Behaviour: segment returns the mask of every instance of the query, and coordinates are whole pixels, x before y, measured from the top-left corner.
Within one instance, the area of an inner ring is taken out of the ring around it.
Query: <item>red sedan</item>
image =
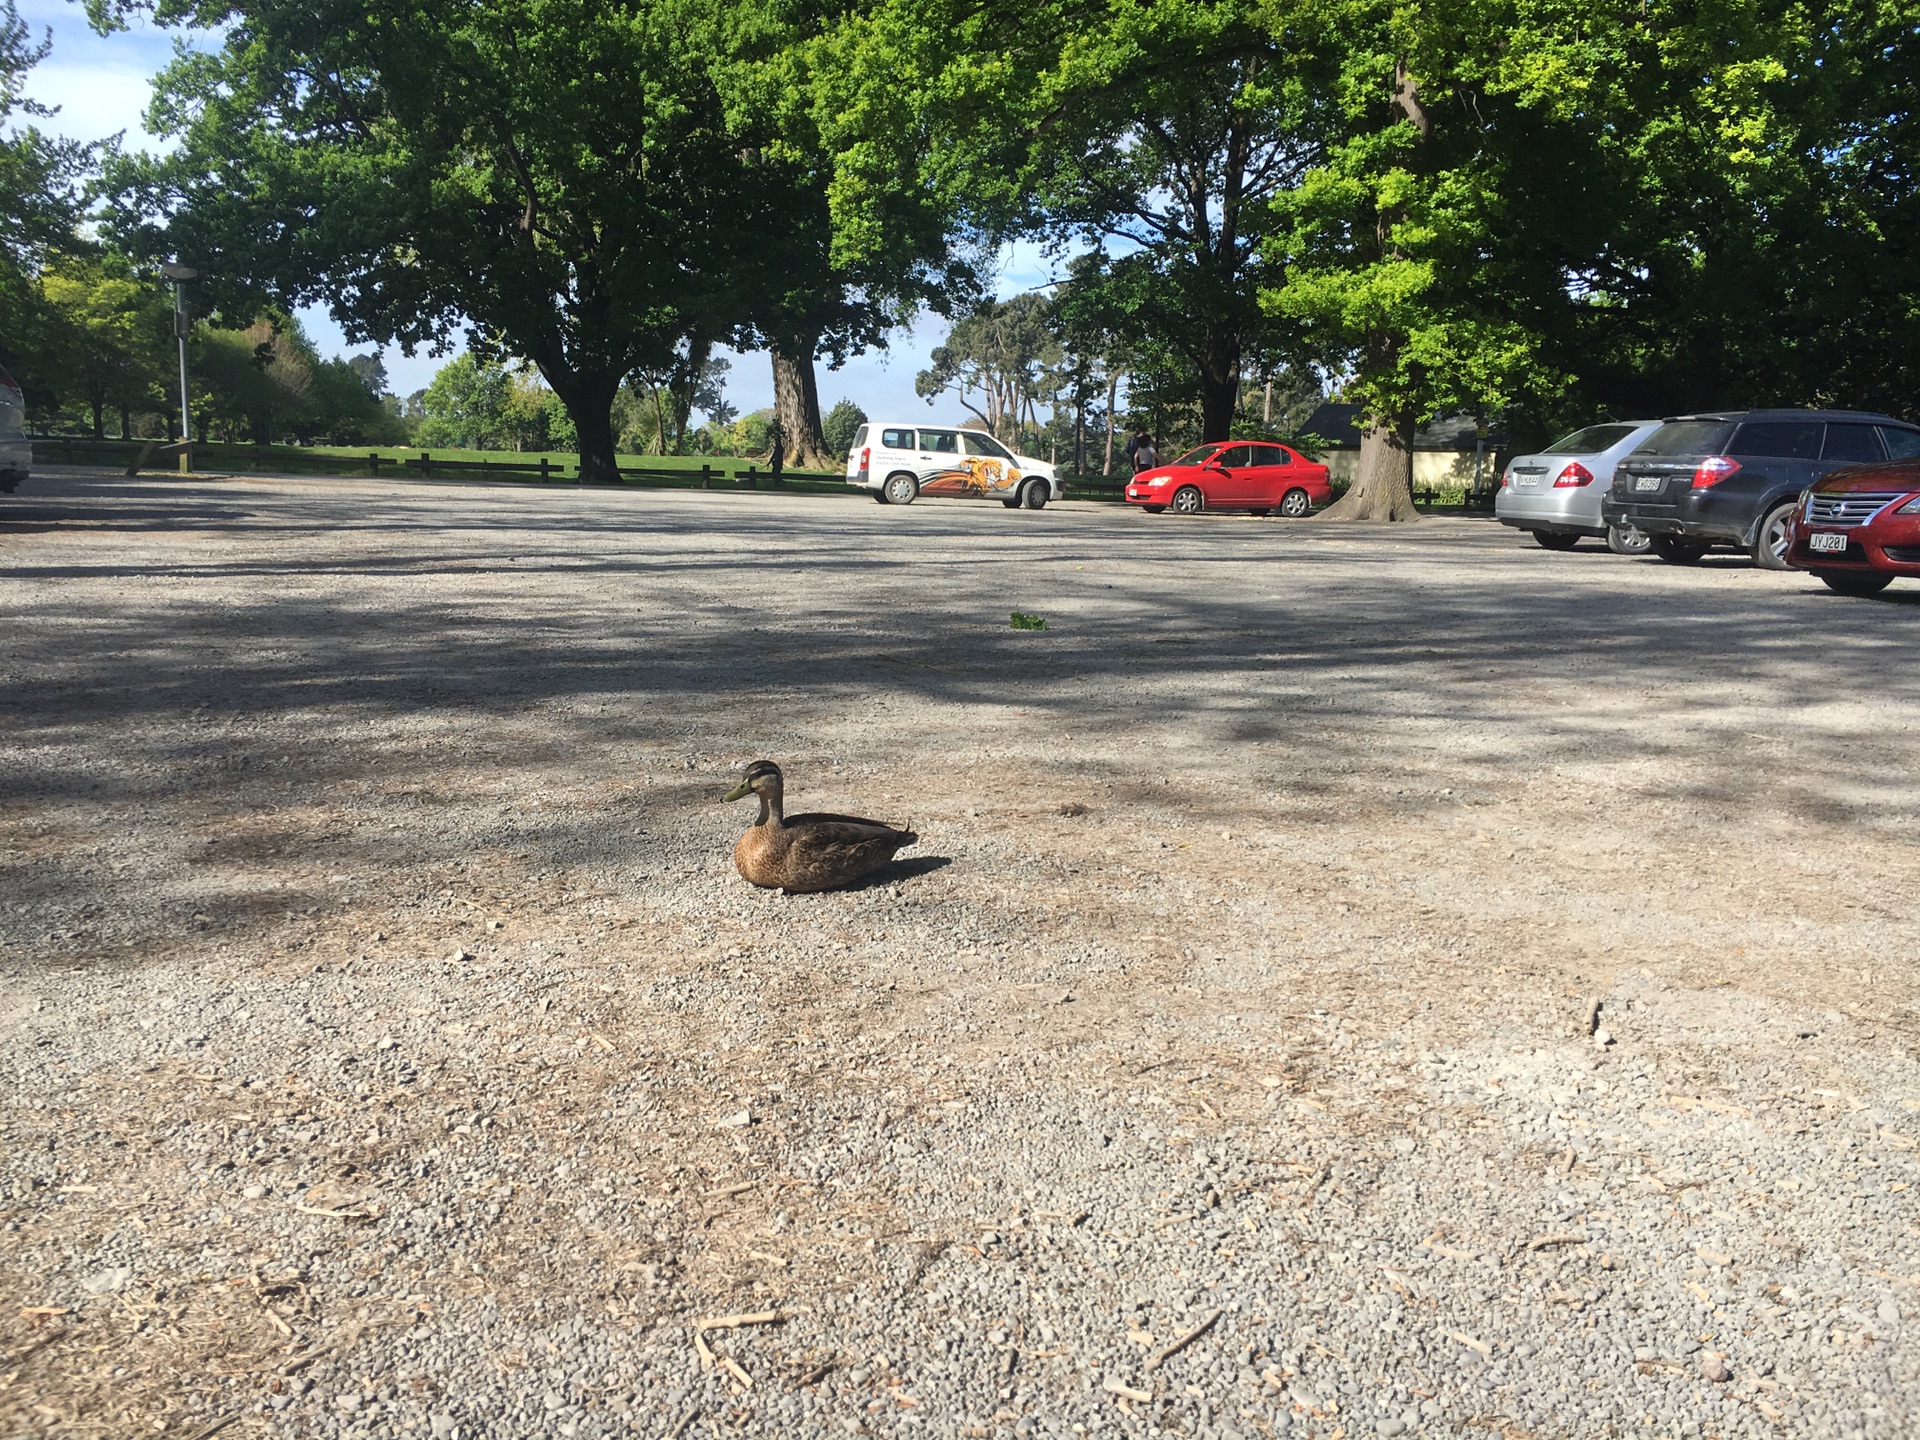
[[[1276,511],[1285,517],[1304,517],[1312,506],[1327,503],[1332,497],[1328,468],[1283,445],[1265,441],[1227,441],[1202,444],[1169,464],[1136,473],[1126,487],[1126,499],[1153,514],[1171,509],[1178,514],[1193,514],[1205,509],[1245,510],[1260,516]]]
[[[1813,483],[1793,516],[1786,557],[1791,566],[1811,571],[1834,591],[1859,597],[1879,592],[1898,576],[1920,577],[1920,460],[1907,460],[1839,470]]]

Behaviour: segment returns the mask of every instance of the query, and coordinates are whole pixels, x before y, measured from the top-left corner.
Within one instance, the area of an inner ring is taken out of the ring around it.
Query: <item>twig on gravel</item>
[[[1165,1361],[1177,1354],[1209,1331],[1219,1320],[1224,1312],[1216,1308],[1204,1320],[1160,1350],[1149,1360],[1145,1368],[1149,1373],[1157,1371]]]
[[[812,1369],[790,1383],[789,1389],[796,1390],[809,1387],[817,1383],[835,1368],[837,1361],[830,1360]]]
[[[757,1180],[750,1180],[712,1189],[707,1192],[708,1198],[730,1198],[745,1193],[758,1187],[762,1183]]]
[[[1128,1400],[1143,1404],[1150,1403],[1153,1397],[1151,1393],[1128,1386],[1115,1378],[1109,1378],[1104,1382],[1103,1389],[1107,1392]]]
[[[739,1313],[705,1319],[696,1320],[696,1333],[712,1330],[735,1329],[745,1326],[777,1323],[784,1317],[778,1309],[760,1312]]]
[[[745,1388],[750,1390],[753,1386],[752,1376],[730,1357],[723,1353],[716,1352],[721,1363],[740,1383]]]
[[[685,1412],[673,1423],[664,1436],[664,1440],[679,1440],[698,1416],[698,1409],[690,1409]]]
[[[789,1260],[784,1257],[754,1249],[750,1249],[746,1252],[750,1258],[757,1259],[783,1269],[789,1265]]]
[[[229,1427],[240,1418],[237,1412],[212,1423],[198,1432],[191,1440],[206,1440]]]
[[[1597,1029],[1599,1016],[1602,1006],[1602,998],[1593,996],[1585,1005],[1581,1027],[1581,1035],[1591,1037]]]
[[[1573,1234],[1551,1234],[1537,1236],[1526,1242],[1526,1249],[1531,1252],[1558,1246],[1584,1244],[1587,1237]]]

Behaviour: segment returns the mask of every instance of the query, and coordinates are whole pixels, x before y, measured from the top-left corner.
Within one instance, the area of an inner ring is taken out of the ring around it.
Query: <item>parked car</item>
[[[1608,525],[1600,512],[1617,463],[1660,427],[1658,419],[1590,424],[1534,454],[1517,456],[1506,465],[1495,503],[1496,518],[1502,523],[1531,533],[1538,544],[1550,550],[1571,550],[1582,537],[1604,538],[1617,554],[1644,554],[1650,538],[1640,530]]]
[[[26,430],[26,406],[23,392],[4,369],[0,369],[0,493],[10,493],[29,475],[31,464],[31,445]]]
[[[1920,429],[1889,416],[1866,412],[1780,409],[1674,416],[1619,463],[1602,511],[1609,525],[1629,525],[1650,534],[1652,552],[1672,563],[1693,563],[1715,544],[1742,549],[1764,568],[1788,569],[1789,519],[1813,482],[1845,466],[1920,456]]]
[[[848,458],[847,483],[868,490],[879,503],[910,504],[921,495],[1000,500],[1006,508],[1042,509],[1051,500],[1063,498],[1065,489],[1052,464],[1017,454],[983,431],[962,428],[868,423],[856,430]]]
[[[1333,498],[1328,468],[1274,441],[1231,441],[1203,443],[1170,463],[1136,473],[1126,486],[1126,500],[1155,515],[1169,509],[1178,514],[1193,514],[1205,509],[1245,510],[1257,515],[1305,516],[1314,505],[1325,504]]]
[[[1897,576],[1920,577],[1920,461],[1912,458],[1837,471],[1815,482],[1792,518],[1787,556],[1790,565],[1810,571],[1840,594],[1863,596],[1883,591]]]

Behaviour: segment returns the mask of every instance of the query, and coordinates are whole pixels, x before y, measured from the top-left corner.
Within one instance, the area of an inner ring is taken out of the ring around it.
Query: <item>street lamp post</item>
[[[173,282],[175,305],[175,327],[178,347],[179,385],[182,449],[179,455],[179,471],[183,474],[191,471],[191,454],[192,434],[189,399],[187,342],[190,330],[190,321],[184,305],[184,282],[199,277],[196,269],[174,261],[166,261],[160,265],[161,274]]]

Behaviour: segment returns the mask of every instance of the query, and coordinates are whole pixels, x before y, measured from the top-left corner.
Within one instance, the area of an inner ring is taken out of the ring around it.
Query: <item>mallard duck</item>
[[[834,814],[804,814],[789,818],[783,815],[783,775],[777,764],[762,759],[748,766],[743,781],[723,797],[730,802],[752,794],[760,798],[759,816],[737,842],[734,859],[741,875],[756,886],[781,889],[789,893],[816,892],[846,887],[890,864],[897,850],[918,841],[914,833],[873,820]]]

